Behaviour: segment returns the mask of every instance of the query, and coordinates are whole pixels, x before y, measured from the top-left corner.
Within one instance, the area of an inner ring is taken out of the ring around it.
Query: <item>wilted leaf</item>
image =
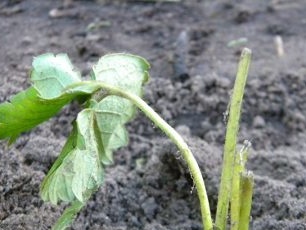
[[[103,169],[99,157],[99,149],[97,145],[94,128],[95,122],[94,112],[90,109],[86,109],[79,113],[76,123],[76,126],[73,130],[62,152],[44,180],[41,187],[41,195],[44,200],[49,201],[55,204],[60,200],[70,202],[76,199],[81,202],[85,202],[91,194],[94,191],[101,185],[103,177]]]
[[[81,77],[79,72],[75,71],[73,66],[66,54],[60,54],[56,55],[49,53],[35,57],[32,64],[33,68],[31,74],[31,79],[34,84],[34,86],[40,94],[41,98],[47,99],[56,98],[60,96],[65,88],[70,85],[74,83],[81,82]]]
[[[59,112],[61,108],[77,97],[84,95],[89,95],[101,88],[96,82],[89,82],[86,84],[77,84],[81,82],[78,72],[75,72],[67,56],[67,55],[62,54],[55,56],[52,54],[45,54],[35,58],[33,62],[33,69],[31,75],[31,79],[33,82],[33,86],[22,92],[12,97],[11,101],[0,104],[0,139],[10,138],[9,142],[11,143],[23,132],[28,131],[36,126],[52,117]]]
[[[110,164],[113,160],[112,151],[126,145],[128,142],[128,136],[124,124],[133,118],[136,110],[133,104],[126,99],[116,96],[109,96],[94,104],[92,108],[95,110],[104,150],[101,157],[103,164]],[[121,89],[140,96],[142,95],[142,87],[144,83],[148,81],[149,76],[148,74],[149,64],[143,58],[127,54],[112,54],[104,56],[100,60],[95,67],[94,65],[92,77],[96,80]]]

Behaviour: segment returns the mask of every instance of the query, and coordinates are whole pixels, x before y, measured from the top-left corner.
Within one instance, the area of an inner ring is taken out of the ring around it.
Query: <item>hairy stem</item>
[[[233,170],[235,161],[235,157],[237,137],[239,126],[241,108],[246,81],[250,62],[251,56],[251,52],[248,48],[243,49],[238,68],[236,79],[232,96],[226,133],[224,151],[222,171],[219,192],[217,208],[216,219],[215,223],[217,228],[221,230],[225,230],[226,226],[230,198],[232,189],[231,190],[232,184]]]
[[[124,91],[119,88],[108,85],[101,82],[98,83],[102,90],[105,90],[107,94],[121,97],[125,98],[129,100],[143,112],[147,117],[169,137],[176,145],[182,154],[183,157],[187,164],[195,184],[200,202],[200,207],[202,216],[202,220],[205,230],[209,230],[213,229],[213,225],[211,215],[209,203],[205,186],[203,178],[199,167],[196,160],[193,155],[186,143],[178,133],[165,121],[144,101],[141,98],[134,94]],[[97,84],[97,82],[85,81],[71,85],[71,87],[78,85],[84,84]]]

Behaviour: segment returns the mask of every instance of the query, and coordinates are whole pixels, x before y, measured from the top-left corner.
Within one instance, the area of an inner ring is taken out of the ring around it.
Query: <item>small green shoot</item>
[[[240,184],[239,180],[235,176],[235,180],[233,184],[233,177],[235,174],[235,167],[237,171],[236,174],[241,170],[241,166],[239,166],[239,160],[237,160],[238,166],[234,166],[236,165],[235,159],[237,158],[237,151],[236,147],[239,128],[240,117],[242,104],[243,100],[244,90],[246,83],[249,67],[250,66],[251,52],[250,50],[245,48],[242,52],[241,58],[239,64],[235,83],[231,99],[225,141],[223,161],[222,171],[219,192],[215,225],[219,230],[225,230],[227,225],[227,221],[228,211],[231,199],[234,201],[240,200],[240,195],[236,194],[241,190],[235,191],[237,193],[232,193],[234,183],[234,188],[237,188],[237,184]],[[240,211],[238,210],[237,211],[234,203],[231,207],[235,209],[232,213],[234,219],[232,219],[232,230],[240,223],[237,223]],[[238,208],[239,209],[240,204],[238,204]]]
[[[250,173],[246,173],[244,168],[247,152],[247,148],[239,153],[236,152],[236,144],[243,93],[250,60],[250,53],[249,49],[244,49],[239,66],[230,108],[225,147],[224,163],[221,181],[219,199],[215,226],[213,223],[204,181],[198,165],[188,146],[179,134],[152,109],[146,102],[141,99],[143,86],[148,80],[149,63],[141,57],[125,54],[114,54],[103,56],[92,69],[91,80],[83,80],[78,71],[75,70],[66,54],[55,55],[51,54],[45,54],[34,58],[31,74],[32,87],[12,97],[11,101],[0,104],[0,139],[8,139],[12,144],[20,134],[33,128],[57,114],[67,104],[76,99],[83,102],[84,109],[78,114],[73,124],[73,128],[61,152],[41,184],[40,194],[43,200],[56,204],[60,202],[68,202],[70,205],[52,228],[58,230],[69,228],[76,215],[84,206],[93,193],[102,185],[104,176],[104,168],[113,162],[113,151],[128,144],[128,136],[125,124],[134,117],[137,107],[176,144],[187,164],[195,184],[199,199],[203,225],[204,229],[209,230],[216,228],[222,230],[226,229],[227,214],[230,201],[232,200],[232,229],[245,230],[249,223],[252,196],[253,178]],[[233,205],[234,201],[240,201],[238,206]]]
[[[232,192],[230,203],[231,230],[239,230],[241,204],[242,206],[243,204],[241,199],[243,199],[241,192],[242,188],[242,179],[241,177],[244,172],[245,174],[245,165],[247,161],[248,153],[250,146],[251,148],[251,144],[250,142],[246,140],[244,144],[244,145],[240,151],[236,153],[235,157],[235,161],[233,174],[232,185]]]
[[[247,171],[249,172],[243,172],[241,175],[241,204],[240,213],[239,226],[239,230],[247,230],[249,229],[249,225],[251,218],[251,208],[253,192],[254,182],[254,177],[252,173],[252,172]]]

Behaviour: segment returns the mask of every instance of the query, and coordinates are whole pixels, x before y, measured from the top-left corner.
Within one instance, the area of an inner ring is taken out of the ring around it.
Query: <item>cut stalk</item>
[[[226,226],[229,204],[231,194],[231,190],[234,164],[235,162],[235,156],[237,137],[239,126],[241,108],[245,86],[249,68],[251,56],[251,51],[245,47],[242,52],[238,68],[236,79],[232,96],[226,133],[223,161],[221,180],[218,199],[216,218],[216,227],[221,230],[225,230]]]
[[[231,226],[231,230],[238,230],[239,228],[239,224],[241,201],[242,200],[241,195],[241,175],[245,170],[245,166],[247,159],[248,151],[251,144],[249,141],[245,141],[245,143],[242,149],[236,154],[235,158],[235,162],[233,175],[232,188],[230,204],[230,210]]]
[[[241,176],[241,204],[240,215],[239,230],[248,230],[251,217],[251,215],[250,217],[251,211],[252,199],[254,182],[254,178],[253,173],[249,172],[247,173],[243,173]]]

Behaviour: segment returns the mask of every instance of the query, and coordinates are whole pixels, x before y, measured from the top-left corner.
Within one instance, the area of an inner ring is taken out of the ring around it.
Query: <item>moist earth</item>
[[[84,76],[88,75],[91,67],[102,55],[115,52],[126,52],[144,56],[151,64],[151,79],[145,90],[144,99],[184,136],[198,161],[204,177],[213,214],[215,212],[225,130],[225,114],[229,101],[237,64],[242,47],[247,46],[254,52],[244,101],[239,138],[239,143],[249,139],[252,143],[248,165],[255,177],[251,229],[306,229],[306,66],[305,61],[306,39],[306,4],[304,0],[289,1],[283,0],[263,1],[243,0],[230,2],[225,0],[207,1],[195,0],[171,2],[154,1],[91,1],[27,0],[3,0],[0,4],[0,101],[5,102],[14,94],[29,86],[29,73],[33,56],[48,52],[67,53]],[[190,174],[179,152],[156,127],[139,112],[137,118],[129,124],[130,144],[116,152],[114,163],[106,169],[104,184],[77,217],[71,229],[140,230],[202,229],[197,194]],[[74,103],[65,108],[54,118],[20,137],[15,144],[8,148],[5,142],[0,142],[0,229],[50,229],[66,205],[55,206],[42,202],[39,196],[39,186],[61,149],[71,129],[71,123],[81,108]],[[283,55],[277,51],[276,39],[283,41]]]

